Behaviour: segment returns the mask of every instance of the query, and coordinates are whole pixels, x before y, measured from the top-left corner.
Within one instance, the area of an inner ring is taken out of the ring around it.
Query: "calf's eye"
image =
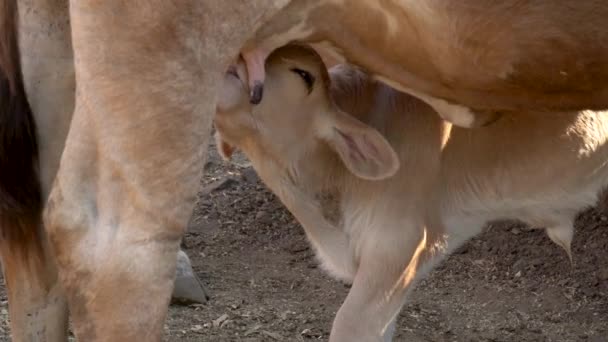
[[[295,68],[290,69],[290,70],[300,76],[305,83],[308,89],[309,95],[312,90],[315,80],[314,76],[313,76],[308,72],[304,70],[296,68]]]

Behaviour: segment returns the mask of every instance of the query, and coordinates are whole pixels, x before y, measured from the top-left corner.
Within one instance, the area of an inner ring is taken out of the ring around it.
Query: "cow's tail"
[[[42,200],[39,173],[39,161],[35,121],[25,93],[18,40],[18,21],[17,0],[0,0],[0,247],[25,252],[24,258],[34,248],[40,248],[41,240],[41,224]]]

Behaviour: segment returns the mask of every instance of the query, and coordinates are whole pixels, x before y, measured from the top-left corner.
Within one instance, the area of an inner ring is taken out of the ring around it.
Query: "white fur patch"
[[[386,77],[378,75],[374,75],[374,78],[396,89],[409,94],[423,101],[429,105],[445,120],[457,126],[468,128],[472,127],[475,121],[475,116],[470,108],[456,104],[452,104],[446,101],[403,86],[397,82],[393,81]]]

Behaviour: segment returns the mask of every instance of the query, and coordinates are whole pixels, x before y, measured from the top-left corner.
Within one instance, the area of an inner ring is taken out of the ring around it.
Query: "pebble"
[[[258,178],[257,174],[254,169],[250,167],[245,169],[241,171],[241,176],[244,181],[251,184],[256,184],[258,180]]]
[[[213,323],[213,327],[219,327],[222,323],[228,319],[228,314],[224,314],[212,322]]]
[[[272,338],[273,339],[278,341],[282,341],[284,340],[282,336],[281,335],[277,333],[264,330],[262,330],[261,333],[267,336]]]
[[[311,337],[312,335],[312,330],[307,328],[308,329],[305,329],[299,334],[306,337]]]
[[[238,183],[237,180],[231,177],[226,177],[211,183],[207,185],[201,190],[201,194],[206,195],[216,191],[224,190],[228,188],[237,183]]]
[[[197,325],[199,324],[192,326],[190,330],[194,332],[196,332],[201,331],[204,327],[201,325]]]
[[[255,219],[258,220],[260,220],[265,217],[267,213],[265,211],[261,210],[257,212],[256,215]]]
[[[539,266],[541,265],[546,261],[542,258],[535,258],[530,261],[530,264],[534,266]]]

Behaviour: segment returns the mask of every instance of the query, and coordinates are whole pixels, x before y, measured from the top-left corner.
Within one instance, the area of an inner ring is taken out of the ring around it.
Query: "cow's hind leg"
[[[31,1],[20,1],[17,9],[17,1],[4,1],[0,7],[0,115],[0,251],[4,278],[8,291],[11,326],[11,334],[14,341],[65,341],[67,336],[67,311],[57,279],[55,263],[50,256],[46,235],[41,227],[41,215],[44,192],[41,187],[39,165],[45,157],[45,153],[39,153],[35,120],[24,90],[28,82],[24,82],[22,75],[29,80],[26,71],[21,68],[20,40],[21,48],[32,54],[39,51],[42,57],[49,51],[25,37],[43,36],[44,47],[52,47],[55,42],[54,36],[36,26],[53,26],[41,18],[56,4],[31,10],[33,6],[47,3]],[[60,11],[50,11],[49,16],[61,19]],[[33,60],[32,55],[27,55],[23,60]],[[24,68],[31,71],[30,64]],[[64,5],[66,16],[68,8]],[[45,144],[44,138],[40,143]]]
[[[38,241],[40,235],[31,234],[32,240],[17,246],[14,241],[3,241],[0,245],[0,253],[2,260],[4,280],[7,286],[10,314],[11,334],[13,341],[41,341],[56,342],[67,341],[67,305],[56,275],[56,266],[50,257],[45,241]],[[16,229],[12,227],[4,227],[1,229]],[[39,228],[35,226],[29,228],[35,230]]]
[[[210,130],[215,93],[222,69],[237,51],[237,46],[226,46],[221,31],[205,32],[206,25],[221,28],[229,13],[213,12],[214,7],[225,8],[224,2],[181,2],[153,1],[139,2],[78,0],[70,2],[74,57],[76,61],[76,105],[57,176],[50,195],[45,214],[45,222],[57,261],[60,279],[65,291],[77,339],[81,341],[160,341],[172,289],[180,241],[194,205],[204,164],[204,149]],[[221,56],[225,65],[218,63]]]

